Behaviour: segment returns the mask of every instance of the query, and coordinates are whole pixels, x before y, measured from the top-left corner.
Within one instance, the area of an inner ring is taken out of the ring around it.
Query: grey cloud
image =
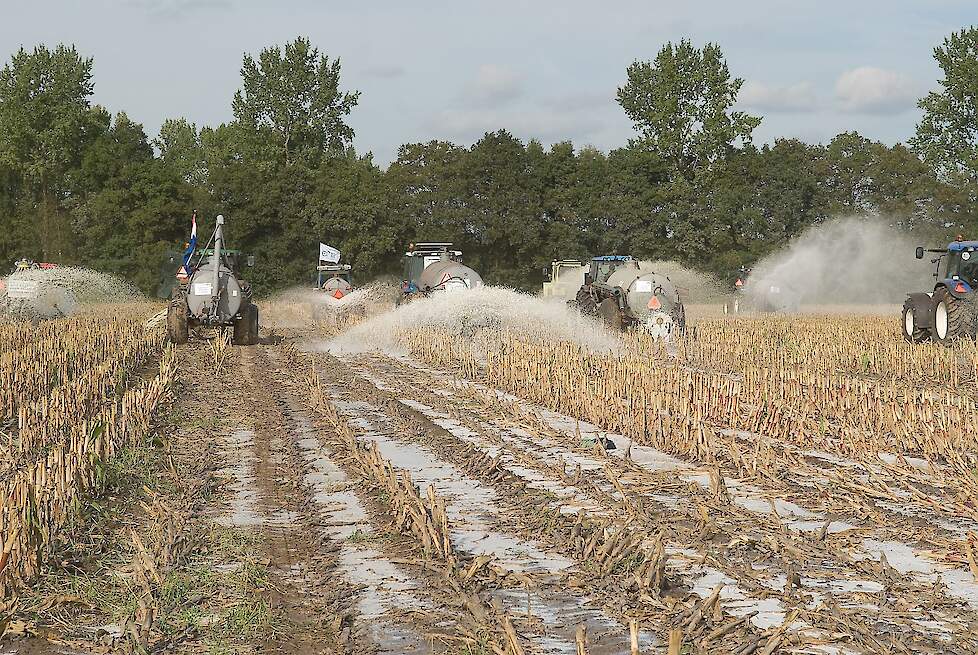
[[[468,106],[479,108],[497,108],[507,104],[523,95],[524,91],[522,76],[508,68],[493,64],[483,64],[479,68],[475,79],[465,87],[463,98]]]
[[[364,75],[371,77],[383,79],[393,79],[401,77],[406,73],[406,69],[397,65],[380,65],[378,66],[368,67],[363,70]]]
[[[738,97],[738,103],[746,108],[765,112],[788,113],[799,113],[810,112],[816,109],[817,99],[813,85],[809,82],[805,81],[782,87],[769,85],[753,80],[748,80],[743,84]]]
[[[913,80],[903,73],[868,66],[864,66],[846,71],[840,75],[835,86],[835,96],[841,110],[845,112],[876,114],[894,114],[903,112],[914,108],[919,91]]]
[[[126,0],[126,4],[133,8],[143,10],[153,16],[161,18],[180,18],[195,11],[218,9],[229,9],[232,5],[230,0]]]

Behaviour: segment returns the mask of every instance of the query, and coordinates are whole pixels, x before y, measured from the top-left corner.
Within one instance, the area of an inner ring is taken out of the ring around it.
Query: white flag
[[[339,251],[328,245],[320,243],[320,249],[319,260],[330,263],[338,263],[341,255]]]

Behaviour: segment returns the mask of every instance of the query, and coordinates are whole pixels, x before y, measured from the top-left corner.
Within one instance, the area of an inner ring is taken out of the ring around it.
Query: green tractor
[[[925,251],[938,254],[930,263],[936,264],[934,288],[932,292],[917,292],[909,294],[903,306],[902,319],[902,330],[906,340],[916,343],[932,340],[948,346],[960,338],[974,338],[978,332],[978,241],[966,241],[959,237],[945,249],[928,249],[917,247],[915,255],[917,259],[923,259]]]

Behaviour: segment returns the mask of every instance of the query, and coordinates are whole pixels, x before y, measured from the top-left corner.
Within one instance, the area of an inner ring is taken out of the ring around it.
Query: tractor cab
[[[614,255],[610,256],[601,256],[593,258],[591,264],[590,269],[585,280],[585,284],[601,283],[605,283],[614,272],[616,270],[627,263],[635,261],[633,257],[629,256],[623,256]]]
[[[916,259],[922,259],[925,252],[937,253],[937,257],[930,262],[938,264],[934,274],[937,281],[934,288],[946,288],[952,295],[959,296],[969,293],[978,288],[978,241],[966,241],[959,237],[956,241],[950,243],[946,250],[926,250],[920,246],[916,250]]]
[[[965,292],[978,288],[978,241],[958,241],[949,244],[947,255],[942,264],[942,273],[938,276],[945,280],[945,286],[956,286],[961,285],[965,287]]]

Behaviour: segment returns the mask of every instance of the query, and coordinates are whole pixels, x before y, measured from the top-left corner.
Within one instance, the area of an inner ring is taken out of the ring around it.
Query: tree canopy
[[[952,183],[978,184],[978,29],[972,27],[953,34],[946,38],[942,46],[935,48],[934,55],[945,77],[939,83],[943,90],[931,92],[918,103],[924,114],[912,143],[916,149],[942,180]]]
[[[930,240],[977,229],[976,117],[976,30],[953,34],[934,52],[944,72],[943,88],[920,101],[925,113],[911,146],[890,146],[847,131],[823,145],[783,138],[756,148],[750,137],[761,119],[733,109],[743,80],[733,76],[718,45],[666,44],[654,60],[633,62],[616,97],[636,129],[636,138],[607,152],[566,141],[547,146],[535,140],[524,141],[502,126],[469,146],[439,140],[404,144],[386,170],[352,147],[353,131],[347,122],[360,94],[342,89],[339,63],[302,38],[243,57],[240,90],[229,100],[234,119],[223,125],[198,126],[179,116],[165,122],[152,142],[133,118],[93,105],[92,61],[68,45],[17,51],[0,72],[0,263],[24,256],[92,267],[126,276],[148,292],[155,289],[162,254],[184,244],[192,210],[199,210],[201,233],[212,228],[215,214],[227,215],[230,243],[258,257],[251,279],[259,293],[313,280],[319,240],[338,247],[359,281],[400,272],[399,259],[408,243],[420,240],[452,240],[488,282],[535,290],[551,260],[626,253],[645,259],[671,259],[727,279],[811,226],[836,215],[881,216]]]
[[[636,61],[627,68],[627,83],[616,92],[618,101],[639,132],[639,144],[661,154],[676,175],[688,179],[723,158],[737,140],[749,145],[753,131],[762,119],[732,109],[744,80],[732,77],[719,45],[708,43],[700,50],[684,39],[677,45],[666,43],[653,61]]]

